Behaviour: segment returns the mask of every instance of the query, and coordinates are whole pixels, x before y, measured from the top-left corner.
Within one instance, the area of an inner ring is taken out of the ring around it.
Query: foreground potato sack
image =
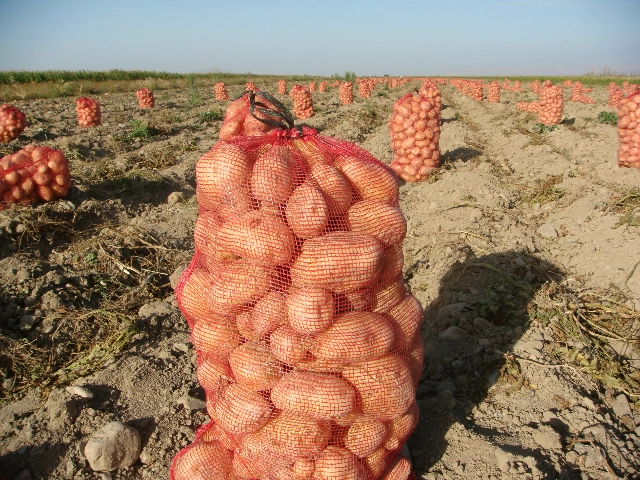
[[[71,181],[68,161],[62,152],[48,147],[40,147],[33,145],[29,145],[23,149],[0,159],[0,211],[10,204],[18,204],[27,205],[41,201],[49,201],[65,197],[71,186]]]
[[[410,475],[410,465],[398,462],[399,452],[417,423],[415,392],[422,365],[421,306],[405,289],[402,274],[402,244],[407,226],[399,206],[398,180],[393,171],[356,145],[320,135],[304,126],[301,130],[280,128],[260,137],[239,136],[218,143],[197,162],[196,175],[200,211],[195,231],[196,253],[176,288],[177,301],[189,324],[197,354],[197,378],[205,390],[211,422],[198,430],[195,442],[174,457],[171,479],[313,479],[376,480],[387,475],[402,480]]]

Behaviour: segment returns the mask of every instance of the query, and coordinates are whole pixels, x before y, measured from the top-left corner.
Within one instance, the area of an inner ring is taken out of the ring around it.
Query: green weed
[[[618,122],[618,116],[616,112],[613,112],[601,111],[598,116],[597,119],[598,122],[604,124],[616,126]]]

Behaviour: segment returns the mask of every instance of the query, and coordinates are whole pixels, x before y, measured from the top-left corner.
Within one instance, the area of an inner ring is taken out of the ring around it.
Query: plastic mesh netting
[[[49,201],[65,197],[70,189],[71,181],[68,161],[62,152],[48,147],[29,145],[23,149],[0,159],[0,211],[13,203],[28,205],[40,201]]]
[[[318,135],[312,129],[277,129],[264,136],[237,136],[228,141],[219,141],[196,165],[197,193],[200,209],[194,232],[196,252],[175,290],[178,303],[189,324],[197,354],[197,376],[206,393],[210,422],[198,431],[195,442],[173,458],[171,479],[319,479],[372,480],[380,478],[408,479],[412,465],[398,454],[418,421],[415,391],[423,365],[423,348],[420,333],[423,312],[420,303],[404,289],[402,245],[407,226],[399,205],[398,179],[393,171],[366,151],[348,142]]]
[[[640,91],[620,100],[618,104],[618,135],[619,139],[618,160],[619,166],[640,168],[640,123],[638,120],[640,117]]]

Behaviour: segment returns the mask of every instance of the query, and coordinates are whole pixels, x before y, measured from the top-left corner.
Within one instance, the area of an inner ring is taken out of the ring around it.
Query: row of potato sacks
[[[194,231],[196,253],[176,288],[177,301],[191,328],[192,341],[197,351],[197,377],[205,392],[210,421],[196,432],[195,442],[177,454],[171,465],[171,480],[266,479],[371,480],[383,478],[406,480],[411,474],[411,463],[399,453],[419,420],[415,394],[423,365],[423,347],[420,334],[423,312],[421,305],[404,287],[402,245],[407,225],[399,206],[398,179],[392,170],[356,145],[305,129],[276,130],[262,136],[236,136],[218,143],[197,162],[196,172],[199,213]]]

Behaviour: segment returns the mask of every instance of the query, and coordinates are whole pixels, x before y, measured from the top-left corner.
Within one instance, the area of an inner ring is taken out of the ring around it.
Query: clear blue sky
[[[0,70],[150,70],[189,73],[215,72],[328,75],[350,71],[362,76],[383,75],[581,75],[590,70],[600,71],[607,67],[619,72],[640,73],[640,0],[399,0],[341,1],[229,0],[221,1],[187,0],[0,0]]]

